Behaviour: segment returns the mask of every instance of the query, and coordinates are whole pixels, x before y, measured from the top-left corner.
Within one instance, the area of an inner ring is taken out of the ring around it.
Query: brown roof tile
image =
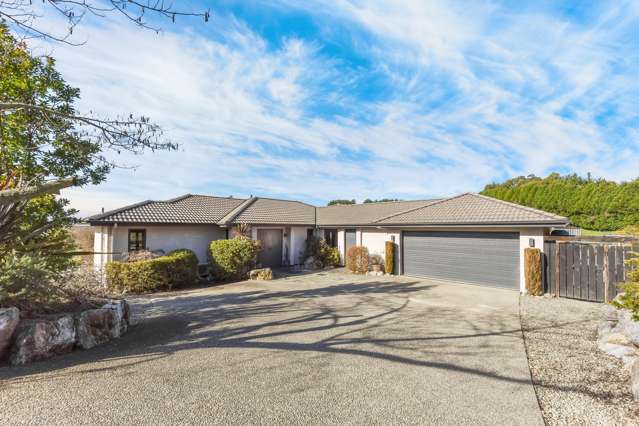
[[[452,224],[456,225],[463,224],[522,224],[527,223],[536,224],[551,223],[556,224],[569,222],[567,218],[539,210],[477,194],[468,193],[441,200],[424,207],[418,207],[406,212],[391,215],[378,219],[375,223],[381,225],[401,225],[405,224],[424,225]]]
[[[363,225],[372,223],[381,218],[386,216],[403,212],[418,207],[423,207],[439,200],[413,200],[411,201],[400,201],[345,205],[336,205],[317,208],[317,225],[322,226],[355,225]]]

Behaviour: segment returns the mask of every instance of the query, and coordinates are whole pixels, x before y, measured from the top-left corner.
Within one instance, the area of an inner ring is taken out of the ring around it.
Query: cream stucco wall
[[[128,229],[142,229],[146,230],[146,247],[150,250],[162,250],[167,253],[173,250],[181,248],[186,248],[192,250],[196,255],[200,263],[206,263],[208,258],[208,248],[211,241],[226,238],[226,230],[214,225],[175,225],[153,226],[119,226],[115,227],[110,227],[113,235],[112,251],[116,253],[126,253],[128,250]],[[116,254],[112,258],[117,261],[120,256]]]

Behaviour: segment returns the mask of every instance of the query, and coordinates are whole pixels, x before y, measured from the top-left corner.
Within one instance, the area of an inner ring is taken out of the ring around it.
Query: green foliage
[[[341,199],[335,199],[337,200],[332,200],[328,202],[327,206],[338,205],[347,205],[356,204],[356,203],[355,199],[351,200]]]
[[[339,265],[340,259],[338,248],[329,246],[326,240],[315,237],[311,237],[306,240],[303,255],[303,259],[305,260],[311,257],[322,264],[322,267],[333,266]]]
[[[259,242],[242,237],[237,237],[232,239],[218,240],[211,242],[209,250],[209,257],[213,276],[218,280],[223,280],[241,279],[245,278],[249,270],[253,268],[260,248]]]
[[[373,199],[368,199],[368,198],[363,201],[363,204],[374,203],[385,202],[389,202],[400,201],[402,200],[391,198],[385,198],[372,200]]]
[[[348,270],[354,273],[363,274],[368,272],[369,268],[369,253],[367,248],[363,246],[351,246],[346,255],[346,266]]]
[[[395,244],[391,241],[385,241],[385,273],[392,274],[394,270],[394,258]]]
[[[23,255],[14,250],[0,257],[0,306],[9,306],[12,301],[31,298],[35,298],[43,292],[43,288],[52,277],[45,258],[36,254],[28,255]]]
[[[544,210],[568,217],[572,223],[583,228],[602,231],[611,231],[639,224],[639,179],[620,183],[603,179],[582,178],[575,174],[562,176],[554,172],[545,178],[541,178],[533,175],[514,178],[499,184],[487,185],[481,193],[488,196]]]
[[[536,296],[543,295],[542,275],[541,266],[541,250],[537,248],[526,248],[524,251],[524,267],[525,283],[528,294]]]
[[[620,290],[623,292],[618,295],[612,303],[617,307],[631,311],[632,317],[635,321],[639,321],[639,253],[633,251],[631,259],[626,260],[627,271],[627,281],[624,283],[619,285]]]
[[[133,262],[109,262],[106,266],[107,285],[111,291],[138,293],[157,290],[169,290],[173,288],[194,284],[197,280],[197,274],[196,270],[198,262],[196,255],[192,251],[185,249],[179,249],[158,258]]]

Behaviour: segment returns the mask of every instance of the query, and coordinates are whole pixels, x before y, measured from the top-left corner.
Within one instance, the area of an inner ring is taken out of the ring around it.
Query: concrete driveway
[[[67,424],[111,423],[124,424],[489,424],[543,424],[530,377],[520,328],[517,293],[504,290],[432,282],[409,278],[363,277],[331,272],[289,277],[268,282],[250,282],[138,298],[133,301],[139,323],[124,338],[88,351],[80,351],[48,361],[18,368],[0,367],[0,423]]]

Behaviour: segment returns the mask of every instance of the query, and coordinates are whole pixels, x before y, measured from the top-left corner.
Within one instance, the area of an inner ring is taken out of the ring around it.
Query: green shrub
[[[364,273],[368,272],[369,266],[369,253],[367,248],[363,246],[354,246],[349,248],[346,257],[346,266],[348,270],[354,273],[364,274]]]
[[[632,257],[625,262],[628,268],[627,277],[627,281],[619,286],[622,291],[612,303],[616,307],[629,310],[632,314],[632,318],[636,321],[639,321],[639,253],[633,251]]]
[[[220,280],[228,280],[245,278],[247,273],[253,268],[260,248],[259,242],[243,237],[236,237],[236,238],[224,240],[216,240],[210,243],[209,258],[211,265],[212,273],[215,279]]]
[[[524,259],[525,263],[524,268],[525,284],[528,294],[536,296],[543,295],[543,289],[541,271],[541,250],[537,248],[526,248],[524,251]]]
[[[198,259],[192,251],[185,249],[179,249],[157,258],[132,262],[111,262],[106,265],[107,284],[109,289],[115,291],[137,293],[158,290],[169,290],[173,288],[190,285],[197,281],[197,269]]]
[[[385,272],[389,274],[392,274],[394,270],[394,254],[395,246],[393,242],[391,241],[386,241],[385,244]]]
[[[326,240],[315,237],[311,237],[306,240],[303,256],[304,261],[310,257],[314,258],[322,264],[322,267],[333,266],[338,266],[340,262],[340,256],[337,248],[329,246]]]

